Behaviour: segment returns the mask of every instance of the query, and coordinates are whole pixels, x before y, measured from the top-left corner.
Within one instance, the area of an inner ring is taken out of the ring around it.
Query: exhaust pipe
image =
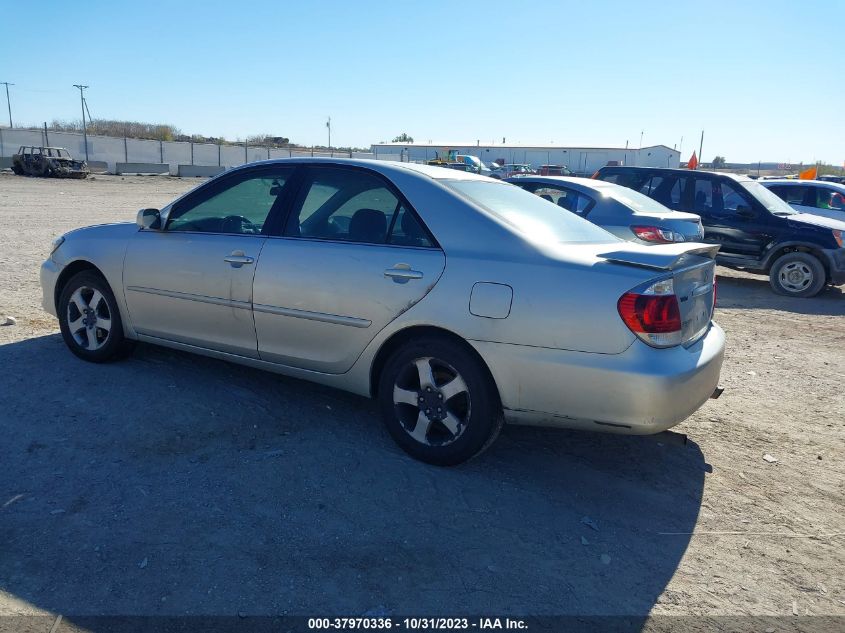
[[[724,390],[724,388],[717,387],[713,392],[710,397],[710,399],[718,399],[722,394]]]

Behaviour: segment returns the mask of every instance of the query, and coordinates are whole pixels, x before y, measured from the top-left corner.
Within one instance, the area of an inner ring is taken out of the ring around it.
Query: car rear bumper
[[[667,429],[681,422],[704,404],[717,388],[725,347],[724,331],[713,323],[708,333],[689,348],[654,349],[637,340],[622,354],[597,354],[485,342],[472,342],[490,368],[498,386],[507,422],[582,429],[627,434],[653,434]]]
[[[57,264],[49,257],[42,265],[40,271],[40,280],[42,291],[42,305],[44,310],[56,317],[57,313],[55,303],[55,289],[59,274],[59,270]]]

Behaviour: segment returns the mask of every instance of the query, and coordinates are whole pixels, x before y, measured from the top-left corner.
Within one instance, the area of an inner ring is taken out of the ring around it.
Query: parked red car
[[[572,176],[573,174],[566,165],[557,165],[551,164],[549,165],[541,165],[538,170],[538,175],[545,176]]]

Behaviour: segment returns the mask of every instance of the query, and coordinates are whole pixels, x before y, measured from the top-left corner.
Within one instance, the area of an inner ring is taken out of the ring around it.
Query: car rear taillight
[[[673,280],[669,278],[653,283],[646,287],[637,288],[625,293],[617,303],[618,312],[628,328],[639,338],[650,346],[663,348],[679,345],[682,341],[682,325],[679,304],[675,294]]]
[[[684,242],[684,236],[674,231],[654,226],[632,226],[631,230],[639,239],[650,242],[657,243],[663,243]]]

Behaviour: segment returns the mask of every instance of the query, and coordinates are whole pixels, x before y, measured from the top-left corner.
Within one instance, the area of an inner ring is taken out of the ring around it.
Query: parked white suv
[[[845,221],[845,185],[830,182],[814,180],[775,179],[758,181],[764,186],[793,207],[796,211]]]

